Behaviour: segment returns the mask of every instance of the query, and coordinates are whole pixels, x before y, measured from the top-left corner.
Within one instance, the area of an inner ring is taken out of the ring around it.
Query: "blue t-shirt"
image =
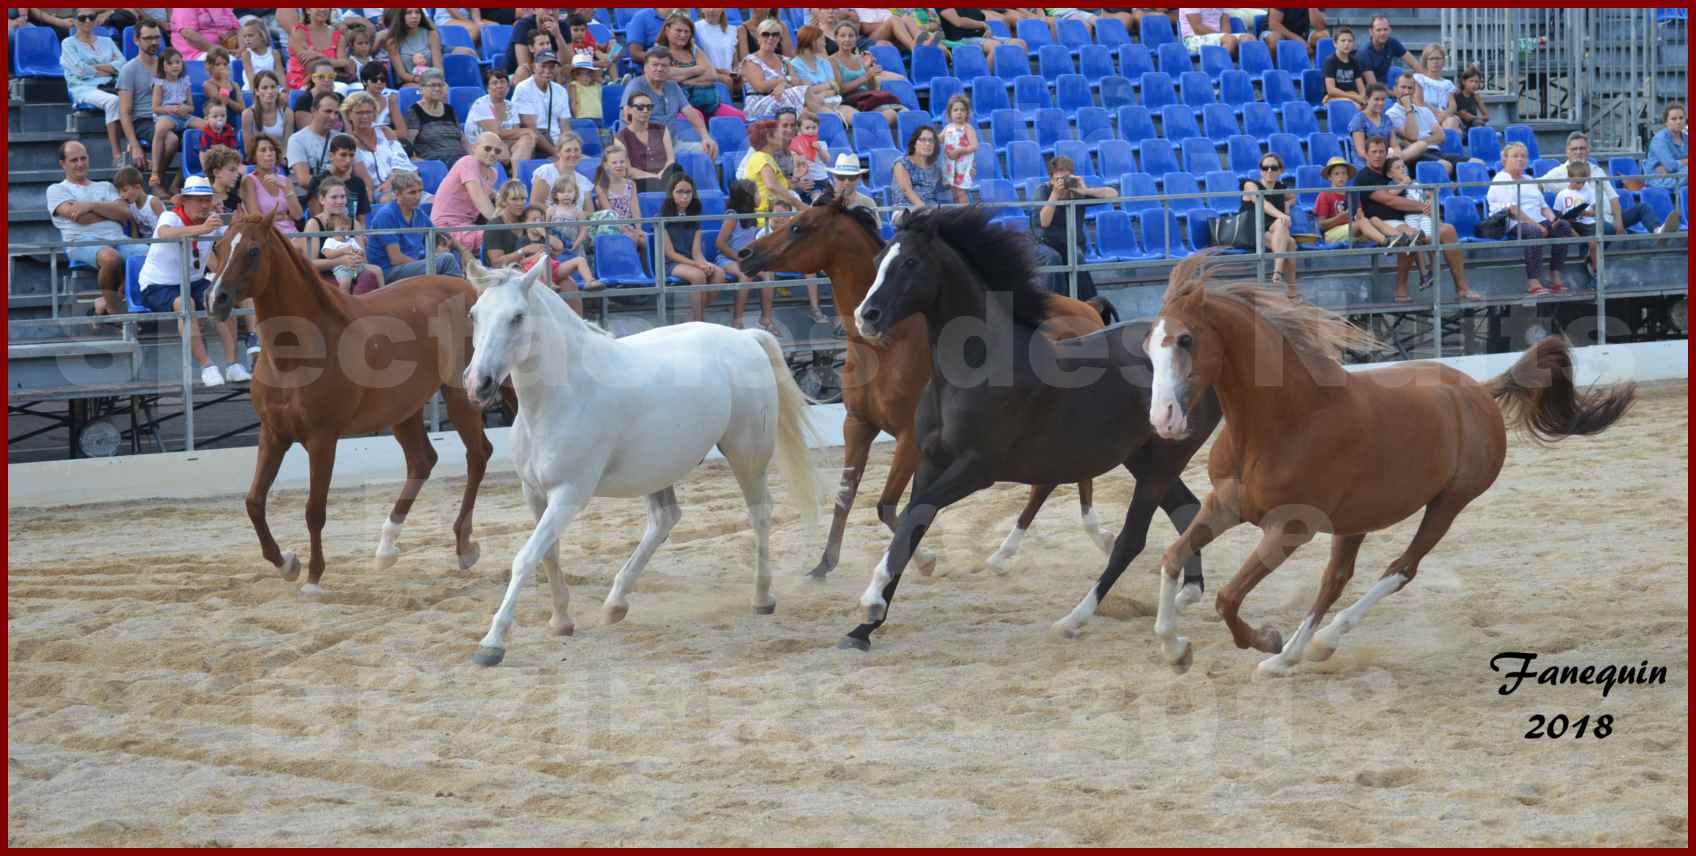
[[[1394,144],[1394,134],[1397,127],[1391,122],[1387,110],[1378,123],[1373,123],[1369,116],[1363,112],[1357,114],[1350,120],[1347,131],[1350,135],[1357,131],[1363,131],[1367,139],[1377,136],[1382,137]]]
[[[373,234],[368,237],[366,254],[369,261],[379,266],[387,276],[395,266],[390,259],[386,248],[391,245],[398,245],[401,253],[414,260],[424,259],[427,233],[420,232],[407,234]],[[370,216],[367,228],[372,230],[402,228],[428,228],[431,224],[421,207],[414,209],[410,223],[403,218],[397,203],[388,203],[377,208]]]
[[[1375,49],[1369,36],[1364,45],[1357,49],[1356,54],[1357,65],[1362,72],[1372,72],[1377,83],[1388,86],[1387,77],[1392,61],[1400,58],[1407,53],[1405,46],[1391,35],[1382,52]]]

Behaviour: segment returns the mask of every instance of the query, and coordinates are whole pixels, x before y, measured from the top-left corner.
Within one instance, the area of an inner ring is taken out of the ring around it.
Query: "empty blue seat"
[[[717,168],[712,159],[702,152],[690,151],[682,151],[675,154],[676,161],[694,181],[698,193],[708,190],[717,190],[721,187]]]
[[[1283,130],[1302,138],[1319,131],[1314,109],[1310,104],[1303,102],[1289,102],[1284,105],[1283,114]]]
[[[1278,155],[1283,162],[1287,173],[1291,173],[1298,167],[1307,162],[1299,138],[1292,134],[1286,133],[1272,134],[1268,140],[1270,152]]]
[[[1240,175],[1258,175],[1258,166],[1262,151],[1259,141],[1253,137],[1245,134],[1232,136],[1227,140],[1228,158],[1228,169]]]
[[[1142,105],[1153,111],[1168,104],[1176,103],[1172,79],[1163,72],[1150,72],[1142,75],[1141,80]]]
[[[1127,211],[1147,210],[1159,207],[1158,190],[1154,176],[1148,172],[1139,171],[1120,175],[1119,190],[1121,197],[1132,197],[1120,205]]]
[[[1231,70],[1235,67],[1230,54],[1225,48],[1215,45],[1203,45],[1199,50],[1200,62],[1200,70],[1214,80],[1219,80],[1225,71]]]
[[[1184,242],[1183,226],[1173,212],[1156,209],[1134,212],[1133,217],[1141,237],[1141,244],[1150,254],[1176,259],[1185,257],[1191,253]]]
[[[972,79],[971,94],[974,112],[974,121],[979,124],[984,123],[993,110],[1012,107],[1002,80],[989,76],[979,76]],[[856,114],[856,123],[860,115],[865,114]]]
[[[1000,44],[995,47],[992,61],[994,76],[1010,83],[1020,76],[1029,74],[1030,67],[1025,51],[1013,44]],[[1068,55],[1066,64],[1070,66],[1070,59]]]
[[[602,234],[593,237],[595,276],[608,286],[617,287],[641,287],[653,284],[653,277],[646,272],[643,261],[635,243],[624,234]]]
[[[1247,73],[1239,69],[1230,69],[1223,72],[1220,78],[1220,101],[1238,110],[1256,101],[1251,77]]]
[[[1041,180],[1046,179],[1047,173],[1039,147],[1034,141],[1018,141],[1008,145],[1006,151],[1008,163],[1008,178],[1015,183],[1021,183],[1033,178]]]
[[[1230,194],[1210,197],[1207,202],[1207,206],[1220,213],[1231,213],[1242,209],[1240,179],[1233,173],[1227,170],[1211,170],[1204,175],[1204,188],[1208,193]]]
[[[1203,108],[1202,125],[1204,134],[1218,144],[1222,144],[1231,136],[1241,132],[1230,106],[1222,103],[1209,104]]]
[[[1067,111],[1057,108],[1044,108],[1036,111],[1036,137],[1039,147],[1045,155],[1053,153],[1058,142],[1072,139]]]
[[[443,57],[444,77],[449,87],[464,86],[482,89],[483,83],[478,60],[473,57],[460,54],[445,53]]]
[[[417,168],[424,191],[434,194],[445,177],[448,171],[447,165],[439,160],[416,160],[412,162]]]
[[[1189,54],[1183,45],[1176,42],[1168,42],[1158,46],[1155,53],[1157,69],[1176,80],[1180,75],[1193,69]]]
[[[1083,75],[1070,73],[1060,76],[1056,81],[1056,91],[1055,106],[1068,111],[1076,111],[1092,107],[1093,103],[1088,82]]]
[[[1316,68],[1309,68],[1297,77],[1302,95],[1306,102],[1318,109],[1323,109],[1323,104],[1326,93],[1322,69]]]
[[[1201,188],[1193,174],[1186,172],[1169,172],[1162,177],[1163,193],[1172,197],[1169,202],[1169,209],[1181,216],[1186,212],[1207,208],[1202,199],[1195,194],[1201,193]],[[1184,195],[1189,195],[1183,198],[1177,198]]]
[[[1465,243],[1483,242],[1487,239],[1479,238],[1476,231],[1480,219],[1475,201],[1465,196],[1452,196],[1441,201],[1443,221],[1453,227],[1461,241]]]
[[[1009,143],[1026,138],[1024,131],[1025,123],[1018,112],[1008,107],[992,111],[989,127],[989,143],[996,149],[1004,149]]]
[[[1137,143],[1137,147],[1141,171],[1156,175],[1180,171],[1177,149],[1175,145],[1165,139],[1145,139]]]
[[[875,149],[870,152],[870,167],[868,175],[868,186],[880,190],[892,186],[893,164],[903,156],[903,151],[891,148]]]
[[[1262,73],[1262,100],[1276,108],[1281,108],[1285,104],[1291,102],[1303,102],[1303,98],[1297,89],[1290,74],[1281,70],[1274,69]]]
[[[980,146],[974,154],[974,162],[976,166],[977,179],[982,180],[988,178],[1003,178],[998,162],[995,151],[986,146]]]
[[[127,256],[125,260],[125,290],[126,312],[131,313],[146,313],[151,311],[142,302],[139,274],[145,262],[145,256]]]
[[[481,44],[481,58],[487,63],[501,61],[512,38],[513,25],[498,24],[485,21],[479,29]]]
[[[1320,190],[1312,188],[1324,188],[1329,186],[1329,182],[1324,177],[1322,173],[1322,166],[1315,164],[1305,164],[1295,169],[1295,186],[1302,189],[1297,198],[1298,205],[1311,207],[1315,204]]]
[[[1114,67],[1111,50],[1104,45],[1088,45],[1079,50],[1079,71],[1092,85],[1097,84],[1105,77],[1117,73]]]
[[[1162,120],[1162,137],[1176,142],[1189,138],[1204,137],[1195,120],[1195,115],[1188,106],[1173,104],[1161,108],[1160,113]]]
[[[1019,21],[1016,30],[1017,38],[1025,42],[1028,49],[1032,51],[1040,50],[1041,46],[1055,43],[1054,37],[1046,21],[1027,18]]]
[[[1075,54],[1084,47],[1093,44],[1089,28],[1083,21],[1074,19],[1062,19],[1055,22],[1060,44]]]
[[[1090,263],[1129,262],[1140,261],[1150,256],[1139,247],[1132,225],[1131,215],[1123,211],[1104,210],[1096,216],[1095,251],[1086,254],[1085,261]]]
[[[60,62],[61,44],[56,31],[49,27],[23,27],[14,32],[15,41],[12,46],[12,64],[19,77],[36,77],[63,78],[64,72]]]
[[[1098,143],[1115,139],[1112,124],[1112,116],[1105,108],[1090,106],[1076,108],[1074,114],[1078,137],[1087,142]],[[1067,109],[1062,101],[1059,108],[1063,111]]]
[[[980,176],[978,181],[980,202],[987,204],[1001,202],[1013,202],[1017,200],[1012,184],[1009,180],[995,178],[985,179]],[[1022,219],[1027,216],[1025,209],[1014,207],[993,208],[992,220]]]
[[[715,117],[708,119],[709,134],[721,152],[744,151],[748,149],[748,144],[746,132],[747,124],[744,120],[734,117]]]
[[[1202,72],[1186,72],[1179,77],[1179,88],[1182,99],[1182,103],[1195,110],[1199,110],[1210,104],[1217,103],[1212,79]]]
[[[1321,166],[1334,157],[1343,157],[1343,151],[1341,145],[1341,137],[1324,132],[1314,132],[1306,136],[1307,148],[1310,162]]]
[[[1179,42],[1174,32],[1171,20],[1162,14],[1143,15],[1139,21],[1140,40],[1142,44],[1156,49],[1161,44]]]
[[[1220,168],[1220,157],[1212,141],[1204,137],[1197,136],[1183,139],[1180,144],[1183,156],[1183,162],[1186,170],[1196,175],[1201,175]]]
[[[929,45],[917,45],[912,51],[912,80],[914,88],[923,93],[930,89],[931,81],[938,76],[946,76],[949,72],[946,56],[940,47]]]
[[[422,96],[421,90],[415,87],[408,87],[399,90],[396,94],[397,105],[400,112],[404,114],[408,114],[412,105],[418,103]]]
[[[1035,111],[1054,106],[1049,94],[1046,82],[1040,76],[1025,74],[1014,79],[1013,106],[1029,119],[1034,119]]]
[[[981,76],[990,76],[990,69],[988,61],[980,49],[961,51],[957,50],[953,52],[954,76],[964,81],[968,81]]]
[[[1272,134],[1279,133],[1280,129],[1274,109],[1266,103],[1254,102],[1244,106],[1242,115],[1244,133],[1263,142],[1268,141]]]
[[[818,115],[820,126],[820,139],[827,144],[828,149],[833,153],[847,151],[853,148],[850,135],[845,124],[839,115],[832,111],[826,111]],[[738,122],[743,121],[732,117],[726,117]]]
[[[896,96],[900,101],[901,105],[909,110],[917,110],[921,109],[917,91],[911,82],[904,80],[884,80],[879,83],[882,90]]]
[[[898,73],[904,78],[908,76],[907,68],[898,49],[894,45],[882,43],[874,43],[869,51],[873,59],[884,69]]]
[[[454,48],[459,47],[475,50],[475,45],[469,31],[457,24],[444,24],[437,26],[444,56],[451,52]]]
[[[1140,44],[1123,45],[1118,50],[1119,75],[1131,80],[1140,80],[1142,74],[1155,71],[1152,52],[1147,46]]]
[[[1100,160],[1100,172],[1104,178],[1116,182],[1122,174],[1136,171],[1133,144],[1123,140],[1113,139],[1095,143],[1095,150]]]
[[[1096,168],[1089,146],[1081,141],[1073,140],[1062,140],[1055,145],[1055,157],[1065,157],[1071,159],[1074,165],[1073,173],[1091,179],[1091,184],[1099,182],[1100,176]]]
[[[1307,47],[1301,40],[1282,39],[1277,44],[1276,67],[1289,73],[1293,76],[1299,76],[1304,71],[1311,67],[1307,52]]]
[[[960,79],[954,76],[943,76],[939,75],[931,80],[929,98],[933,111],[942,108],[948,100],[964,91],[964,85]]]
[[[1274,66],[1268,47],[1263,41],[1246,39],[1238,41],[1238,67],[1253,78],[1260,78],[1265,71],[1273,70]]]
[[[1327,130],[1331,133],[1337,135],[1347,135],[1349,125],[1361,109],[1351,101],[1343,100],[1335,100],[1327,103]]]
[[[881,112],[863,112],[853,115],[852,137],[855,150],[863,155],[876,148],[898,148],[892,136],[886,120]]]
[[[1517,142],[1525,145],[1528,151],[1529,160],[1537,160],[1540,156],[1535,134],[1530,126],[1522,124],[1507,125],[1504,131],[1504,144]]]
[[[1640,193],[1641,202],[1648,206],[1653,216],[1648,222],[1642,224],[1647,229],[1652,229],[1665,221],[1674,209],[1674,202],[1671,191],[1662,187],[1646,186]]]
[[[1413,178],[1418,184],[1433,185],[1443,185],[1450,181],[1442,164],[1435,161],[1420,161],[1415,166]],[[1453,190],[1445,189],[1438,194],[1440,198],[1455,194]]]
[[[534,174],[541,166],[552,161],[547,158],[531,158],[519,162],[515,178],[527,191],[532,187]],[[538,204],[547,205],[546,201]],[[713,185],[717,184],[716,180]]]
[[[1066,47],[1059,45],[1046,45],[1038,52],[1038,72],[1045,81],[1054,82],[1060,75],[1075,73],[1071,53]],[[1009,66],[1017,68],[1016,63],[1009,62]],[[1015,46],[1007,45],[1015,50],[1019,49]],[[1001,63],[997,62],[997,68],[1001,68]]]
[[[990,36],[999,40],[1012,39],[1012,33],[1003,21],[992,19],[985,22],[988,26]]]
[[[1481,160],[1496,169],[1501,159],[1501,139],[1496,129],[1486,126],[1469,128],[1467,138],[1470,157]]]
[[[1097,44],[1111,48],[1132,44],[1125,23],[1121,20],[1102,17],[1095,20],[1095,40]]]
[[[1444,140],[1440,145],[1439,150],[1444,153],[1455,155],[1464,155],[1464,141],[1459,131],[1455,129],[1444,128]]]
[[[1151,113],[1145,106],[1123,106],[1116,111],[1120,138],[1133,142],[1155,138],[1156,134]]]
[[[476,100],[485,94],[480,84],[476,86],[452,87],[449,91],[448,101],[453,108],[456,116],[462,119],[468,115],[471,106]],[[616,115],[615,111],[606,115]]]
[[[1132,85],[1130,80],[1123,76],[1115,75],[1103,78],[1099,83],[1100,105],[1110,110],[1135,103]]]

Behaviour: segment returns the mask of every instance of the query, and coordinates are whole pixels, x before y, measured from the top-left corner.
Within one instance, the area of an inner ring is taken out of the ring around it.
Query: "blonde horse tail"
[[[1560,336],[1549,336],[1536,343],[1506,372],[1489,381],[1485,387],[1499,403],[1508,426],[1525,432],[1539,442],[1547,443],[1575,435],[1591,435],[1603,431],[1621,418],[1634,402],[1635,384],[1625,384],[1606,389],[1578,390],[1574,382],[1574,369],[1570,345]]]
[[[754,334],[768,356],[779,397],[779,410],[777,422],[776,454],[779,471],[787,484],[804,522],[811,528],[818,520],[819,479],[810,459],[809,439],[817,439],[808,419],[808,405],[818,403],[810,400],[794,381],[783,355],[779,341],[771,333],[755,329]]]

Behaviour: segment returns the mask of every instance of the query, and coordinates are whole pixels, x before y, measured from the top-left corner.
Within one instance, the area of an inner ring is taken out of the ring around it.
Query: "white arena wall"
[[[216,450],[12,464],[8,468],[8,508],[45,507],[160,498],[195,498],[244,495],[252,478],[255,454],[252,447]],[[1688,380],[1688,341],[1668,341],[1575,348],[1579,384]],[[339,489],[402,481],[405,470],[402,451],[390,436],[343,440],[338,452],[332,487]],[[457,434],[450,431],[429,435],[440,457],[435,473],[438,478],[464,477],[464,448]],[[1479,380],[1505,372],[1519,353],[1450,357],[1439,360]],[[813,406],[810,415],[822,447],[841,446],[842,404]],[[308,485],[308,455],[298,444],[285,456],[274,490],[305,489]],[[511,475],[513,468],[509,445],[510,428],[489,431],[496,451],[489,470],[491,476]],[[1349,365],[1352,372],[1390,364]],[[885,434],[878,442],[892,440]]]

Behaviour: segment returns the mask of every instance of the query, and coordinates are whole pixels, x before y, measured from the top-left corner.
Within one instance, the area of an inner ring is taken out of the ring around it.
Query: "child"
[[[352,61],[354,67],[351,73],[345,73],[345,80],[340,81],[345,85],[336,87],[338,91],[344,94],[358,87],[363,80],[360,73],[366,65],[376,61],[375,52],[376,36],[372,29],[366,26],[353,26],[348,28],[346,47],[346,58]]]
[[[1393,229],[1384,224],[1386,233],[1395,232],[1388,246],[1393,247],[1436,242],[1435,220],[1431,215],[1423,213],[1406,213],[1401,224],[1396,225]],[[1405,162],[1399,159],[1393,159],[1387,165],[1387,175],[1393,188],[1399,187],[1402,197],[1418,202],[1426,202],[1433,197],[1432,191],[1414,185]],[[1429,288],[1432,283],[1432,268],[1424,263],[1423,254],[1414,253],[1414,263],[1420,268],[1420,289]],[[1397,293],[1394,298],[1398,302],[1408,302],[1407,295]]]
[[[1455,94],[1456,112],[1455,116],[1460,120],[1460,129],[1463,133],[1473,127],[1488,126],[1490,119],[1489,111],[1477,94],[1482,85],[1482,72],[1478,65],[1470,64],[1461,74],[1459,91]]]
[[[291,108],[294,112],[294,127],[298,129],[307,127],[311,123],[314,106],[321,95],[327,93],[341,95],[337,87],[335,69],[328,59],[320,58],[309,63],[309,88],[304,91],[295,91],[291,97]],[[341,119],[339,112],[332,126],[339,131],[341,127]]]
[[[207,52],[205,62],[208,78],[202,85],[206,108],[216,102],[226,106],[226,116],[239,116],[246,106],[238,87],[231,75],[231,55],[221,47],[215,46]]]
[[[203,121],[194,115],[190,83],[184,74],[185,62],[179,50],[166,48],[161,54],[157,66],[160,73],[153,79],[151,96],[155,119],[154,140],[161,139],[167,132],[202,127]],[[165,145],[154,145],[152,149],[152,167],[149,183],[154,194],[163,197],[168,195],[163,184]]]
[[[976,190],[975,171],[975,153],[979,147],[979,139],[971,118],[970,99],[963,95],[955,95],[949,99],[946,109],[948,121],[941,134],[942,146],[942,156],[941,167],[944,181],[949,186],[960,190],[969,197],[971,191]]]
[[[543,52],[556,52],[553,38],[539,27],[532,31],[530,39],[530,49],[532,61]],[[524,80],[532,76],[532,66],[526,65],[522,74],[515,75],[512,81],[514,88]]]
[[[807,178],[816,186],[824,186],[828,181],[829,175],[824,165],[829,159],[828,146],[819,139],[819,121],[815,112],[807,111],[801,114],[799,121],[800,133],[791,140],[790,151],[795,159],[797,172],[805,169]]]
[[[1363,109],[1366,105],[1366,96],[1364,82],[1360,75],[1360,69],[1354,56],[1355,38],[1351,28],[1341,26],[1335,34],[1335,54],[1325,60],[1322,71],[1325,88],[1325,101],[1350,100]]]
[[[573,54],[582,54],[587,52],[592,66],[599,71],[610,68],[609,51],[598,44],[588,26],[588,19],[579,14],[573,14],[566,18]],[[611,46],[616,50],[616,42]],[[574,60],[573,69],[577,68]]]
[[[605,149],[593,181],[596,211],[591,219],[637,219],[639,214],[636,183],[630,179],[628,153],[622,146],[614,145]],[[643,255],[648,252],[647,234],[635,224],[601,227],[629,237]]]
[[[363,250],[362,242],[352,234],[353,222],[344,212],[326,211],[319,215],[326,228],[337,234],[322,241],[321,254],[326,256],[351,249]],[[374,264],[337,265],[333,271],[334,276],[343,289],[351,293],[354,282],[362,273],[369,271],[376,279],[376,288],[380,289],[384,284],[382,269]]]
[[[201,130],[198,149],[192,156],[203,160],[206,152],[214,146],[222,145],[239,151],[235,126],[227,122],[227,110],[223,102],[209,100],[204,107],[205,117]]]
[[[1567,165],[1568,185],[1557,193],[1554,208],[1563,216],[1581,204],[1589,204],[1586,212],[1570,220],[1574,231],[1577,235],[1589,237],[1598,233],[1598,221],[1595,214],[1598,209],[1595,199],[1594,189],[1588,180],[1592,175],[1588,162],[1574,161]],[[1585,265],[1593,278],[1595,271],[1595,255],[1598,244],[1590,243]]]
[[[717,252],[716,263],[739,284],[753,281],[740,268],[736,260],[741,250],[760,236],[760,228],[757,218],[753,217],[757,203],[757,187],[751,180],[739,179],[733,182],[727,202],[727,214],[721,224],[715,246]],[[761,326],[770,330],[774,325],[772,314],[773,293],[771,289],[763,288],[759,290],[761,305]],[[741,330],[748,290],[743,289],[736,292],[732,326]],[[700,314],[715,295],[704,294]],[[760,275],[760,279],[770,282],[775,277],[768,273]]]
[[[665,224],[666,243],[664,252],[666,276],[684,279],[689,285],[720,284],[725,282],[726,271],[720,266],[707,260],[702,251],[699,222],[674,222]],[[692,178],[683,172],[677,172],[670,180],[660,212],[661,217],[699,215],[701,208]],[[703,291],[690,294],[692,308],[691,321],[703,321],[708,297]]]
[[[1315,215],[1326,243],[1347,243],[1350,239],[1352,214],[1348,209],[1346,194],[1342,191],[1355,174],[1355,168],[1342,157],[1334,157],[1326,163],[1323,175],[1334,189],[1320,193],[1315,203]]]
[[[567,86],[573,119],[594,119],[599,123],[604,120],[602,104],[602,73],[588,53],[578,52],[572,60],[571,79]]]
[[[250,19],[242,25],[240,32],[240,46],[233,59],[241,62],[244,73],[242,87],[245,92],[254,92],[255,75],[263,71],[268,71],[280,76],[286,68],[280,52],[273,47],[269,33],[264,24],[257,19]]]
[[[112,181],[121,198],[128,204],[131,215],[131,237],[152,238],[159,217],[165,210],[164,204],[157,198],[147,194],[141,172],[131,165],[116,170]]]
[[[585,219],[577,184],[568,178],[553,185],[551,205],[547,212],[547,220],[563,224],[550,227],[550,232],[561,241],[564,247],[565,258],[582,255],[587,241],[587,230],[579,225],[570,225],[568,221],[580,221]]]
[[[538,226],[523,231],[523,240],[529,243],[538,243],[547,248],[545,254],[549,259],[550,284],[557,293],[565,294],[560,286],[571,282],[570,277],[574,272],[581,290],[598,290],[604,287],[603,283],[594,277],[587,260],[580,255],[573,254],[567,244],[551,229]],[[548,217],[540,207],[530,205],[525,212],[525,222],[541,224]],[[568,302],[579,315],[583,314],[583,304],[581,298],[567,298]],[[538,256],[522,267],[527,272],[543,256]]]

